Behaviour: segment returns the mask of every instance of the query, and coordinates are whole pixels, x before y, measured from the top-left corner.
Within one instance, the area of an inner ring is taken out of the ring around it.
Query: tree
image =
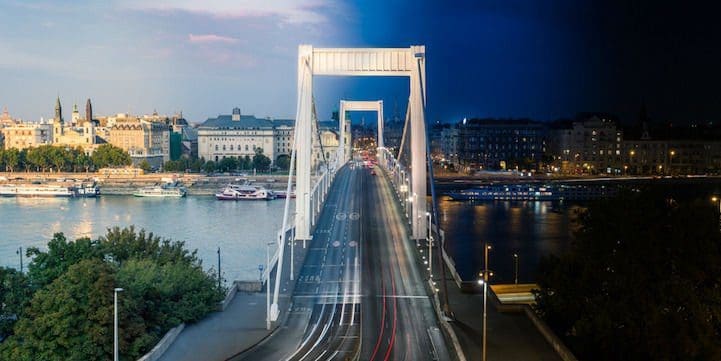
[[[217,165],[217,169],[222,172],[232,171],[237,169],[238,167],[238,160],[234,157],[224,157]]]
[[[282,155],[277,158],[276,162],[276,166],[282,170],[288,170],[290,165],[290,159],[287,155]]]
[[[94,164],[99,168],[125,166],[130,165],[132,162],[129,154],[121,148],[113,146],[112,144],[102,144],[94,151],[91,157]]]
[[[27,256],[34,259],[28,266],[28,274],[33,288],[38,289],[46,286],[66,272],[69,267],[82,260],[91,258],[100,259],[103,257],[102,251],[98,246],[98,241],[93,241],[86,237],[78,239],[73,242],[67,240],[63,233],[55,233],[52,239],[47,243],[48,251],[42,251],[36,247],[29,247],[27,250]]]
[[[147,172],[151,170],[152,168],[148,161],[144,159],[138,165],[139,168]]]
[[[253,166],[256,170],[263,171],[268,169],[271,163],[271,161],[268,157],[263,154],[263,149],[259,147],[255,149],[255,154],[252,161],[253,165]]]
[[[211,161],[208,161],[203,164],[203,170],[207,173],[211,173],[215,171],[216,169],[216,167],[215,162]]]
[[[29,285],[29,280],[25,275],[12,268],[8,268],[0,267],[0,341],[11,334],[13,327],[17,319],[22,316],[23,310],[29,302],[32,295]]]
[[[29,268],[30,286],[14,287],[16,291],[34,292],[29,303],[20,301],[12,303],[19,305],[25,304],[9,338],[0,344],[0,360],[105,360],[112,357],[113,290],[116,286],[126,289],[119,299],[120,346],[124,357],[135,359],[145,353],[171,328],[183,322],[195,322],[214,310],[225,292],[217,286],[217,274],[213,271],[204,271],[196,253],[187,250],[184,243],[164,239],[144,230],[136,231],[133,227],[123,228],[114,227],[97,240],[82,238],[70,243],[59,232],[49,244],[47,253],[32,248],[33,259]],[[0,296],[5,297],[3,281]],[[0,282],[3,276],[0,268]]]
[[[70,267],[68,271],[45,288],[36,292],[24,315],[18,322],[15,328],[15,334],[9,340],[10,351],[2,344],[3,359],[25,359],[100,360],[112,358],[113,333],[108,331],[113,328],[113,289],[116,285],[113,266],[96,259],[82,261]],[[121,319],[120,324],[121,347],[138,334],[138,316],[121,303],[119,313]]]
[[[581,360],[626,360],[649,359],[671,360],[688,359],[702,360],[721,359],[721,344],[717,341],[721,335],[721,278],[721,234],[718,228],[718,213],[706,203],[678,202],[662,194],[644,192],[640,194],[625,194],[617,199],[595,203],[582,213],[576,239],[570,252],[560,257],[548,257],[541,262],[538,282],[540,289],[535,291],[537,299],[537,311],[564,340]]]

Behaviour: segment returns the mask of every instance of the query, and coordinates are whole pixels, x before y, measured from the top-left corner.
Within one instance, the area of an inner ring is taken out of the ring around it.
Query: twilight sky
[[[568,117],[582,111],[606,111],[633,122],[643,101],[651,117],[662,120],[721,120],[721,4],[672,5],[657,1],[496,0],[420,1],[242,0],[141,0],[96,2],[77,0],[36,1],[0,0],[0,106],[7,106],[12,115],[31,120],[52,116],[55,97],[60,94],[67,118],[74,102],[82,108],[86,98],[91,97],[97,114],[158,112],[166,115],[181,110],[190,121],[199,122],[239,106],[244,114],[277,117],[295,116],[297,44],[305,43],[320,47],[403,47],[414,44],[426,44],[429,120],[455,121],[465,117],[529,117],[545,120]],[[316,77],[314,88],[319,115],[327,119],[341,98],[357,100],[384,99],[387,117],[392,115],[394,102],[403,115],[408,94],[407,79],[330,78]]]

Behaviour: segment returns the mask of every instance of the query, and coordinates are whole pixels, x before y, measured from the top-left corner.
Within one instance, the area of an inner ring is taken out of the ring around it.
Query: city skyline
[[[464,0],[451,6],[429,3],[336,2],[317,0],[300,3],[286,0],[272,3],[213,1],[201,7],[190,1],[162,1],[149,5],[136,1],[99,4],[80,2],[7,2],[0,4],[2,68],[5,86],[0,91],[0,106],[7,107],[13,116],[33,121],[53,116],[52,102],[59,95],[65,105],[83,104],[88,97],[94,99],[95,113],[172,114],[180,111],[195,124],[239,106],[243,113],[260,117],[291,118],[295,116],[297,44],[321,46],[405,46],[424,43],[428,50],[428,121],[456,122],[464,117],[529,118],[544,120],[571,117],[578,112],[599,111],[617,114],[624,121],[633,121],[644,103],[652,119],[683,121],[718,121],[721,117],[721,86],[720,51],[711,45],[721,34],[711,20],[716,4],[681,10],[666,4],[581,4],[560,1],[541,5],[528,1],[474,3]],[[318,78],[315,83],[319,115],[326,120],[342,99],[382,99],[387,103],[385,118],[392,117],[395,102],[403,114],[408,83],[400,80]]]

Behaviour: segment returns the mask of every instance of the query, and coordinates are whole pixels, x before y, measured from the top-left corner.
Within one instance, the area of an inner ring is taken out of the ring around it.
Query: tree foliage
[[[34,257],[29,266],[28,280],[18,283],[33,296],[22,308],[6,311],[20,315],[10,337],[0,344],[0,360],[106,360],[112,357],[113,288],[118,287],[126,289],[119,297],[120,348],[123,359],[136,359],[147,351],[171,328],[183,322],[195,322],[214,309],[224,293],[217,285],[217,276],[214,271],[205,272],[195,253],[187,250],[183,242],[175,242],[132,227],[122,228],[109,229],[106,235],[96,240],[82,238],[69,243],[60,232],[49,242],[47,252],[34,248],[27,250]],[[5,297],[4,287],[0,292],[0,297]]]
[[[254,157],[253,158],[253,168],[259,171],[263,171],[268,170],[271,164],[271,160],[263,153],[263,149],[259,147],[260,148],[256,148]]]
[[[536,291],[538,312],[567,343],[581,360],[712,360],[721,359],[721,283],[721,239],[718,214],[708,203],[676,202],[659,194],[639,194],[626,194],[616,199],[592,204],[580,217],[580,226],[571,252],[560,257],[549,257],[541,261],[538,283],[541,289]]]
[[[110,166],[118,166],[129,165],[131,161],[129,154],[120,148],[115,147],[109,144],[103,144],[89,157],[81,147],[68,147],[49,145],[42,145],[37,147],[20,150],[15,148],[5,149],[0,149],[0,168],[12,172],[21,170],[40,171],[44,172],[49,170],[60,171],[89,171],[92,167],[99,168]]]
[[[11,334],[14,325],[17,319],[22,316],[22,310],[29,302],[32,294],[29,285],[28,278],[23,274],[12,268],[4,268],[0,267],[0,341]]]
[[[129,154],[122,149],[111,144],[102,144],[94,151],[91,158],[97,168],[111,167],[126,166],[132,164],[131,159]]]

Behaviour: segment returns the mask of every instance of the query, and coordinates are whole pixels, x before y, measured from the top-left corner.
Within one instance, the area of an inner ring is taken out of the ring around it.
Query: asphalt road
[[[294,291],[288,317],[282,327],[264,342],[232,360],[415,360],[450,360],[430,299],[424,287],[424,276],[414,258],[414,242],[410,241],[400,208],[393,198],[393,191],[383,173],[376,169],[377,175],[372,175],[370,170],[353,163],[339,170],[315,231]]]
[[[361,304],[362,324],[362,333],[361,360],[449,360],[447,347],[440,332],[438,322],[424,285],[427,274],[419,269],[415,256],[415,242],[408,239],[406,220],[402,216],[402,210],[394,198],[393,190],[388,180],[380,171],[376,170],[377,175],[371,175],[371,171],[365,170],[360,175],[361,179],[362,215],[363,239],[362,250],[362,286],[363,300]]]
[[[352,358],[357,354],[360,332],[360,299],[358,295],[360,284],[360,261],[359,257],[360,231],[360,204],[358,195],[360,180],[356,173],[361,170],[345,167],[339,170],[311,241],[306,244],[309,248],[295,287],[288,316],[284,324],[275,334],[253,349],[232,360],[343,360]],[[298,241],[296,247],[302,246],[302,242]]]

